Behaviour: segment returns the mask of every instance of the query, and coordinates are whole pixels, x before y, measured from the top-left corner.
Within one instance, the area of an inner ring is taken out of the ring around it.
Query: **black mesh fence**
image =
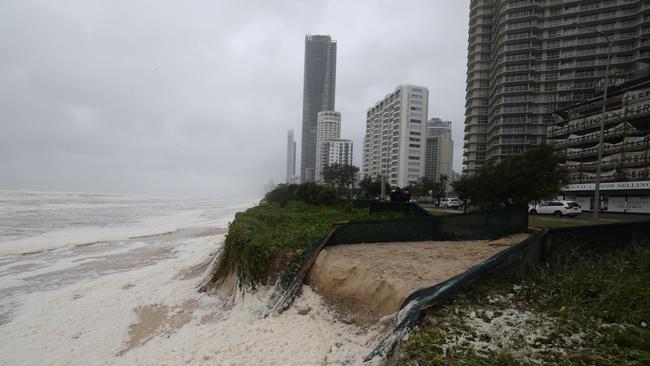
[[[431,216],[429,212],[417,204],[408,202],[392,202],[382,201],[360,200],[353,200],[351,201],[355,208],[368,208],[370,213],[387,212],[387,211],[398,212],[408,215],[415,216]]]
[[[339,226],[326,245],[389,242],[433,241],[454,240],[469,240],[492,239],[515,233],[524,233],[528,231],[528,215],[525,208],[506,208],[500,209],[442,216],[419,216],[380,220],[354,221]]]
[[[547,237],[544,249],[546,255],[560,255],[566,251],[595,251],[611,249],[636,243],[647,243],[650,239],[650,221],[638,221],[603,225],[594,225],[552,229]]]

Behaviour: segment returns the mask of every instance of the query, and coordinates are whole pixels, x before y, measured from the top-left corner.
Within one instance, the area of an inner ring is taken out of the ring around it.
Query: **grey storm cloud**
[[[455,170],[461,169],[469,0],[373,1],[54,1],[7,0],[0,2],[0,189],[22,189],[192,196],[243,197],[257,196],[266,181],[281,182],[285,174],[286,130],[301,129],[304,34],[330,34],[338,43],[336,104],[343,117],[343,135],[355,142],[355,164],[360,166],[366,109],[401,83],[424,85],[430,89],[429,115],[453,121]]]

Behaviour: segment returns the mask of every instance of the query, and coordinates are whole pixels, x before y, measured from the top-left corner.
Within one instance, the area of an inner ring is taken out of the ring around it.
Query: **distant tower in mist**
[[[314,181],[316,170],[317,126],[317,114],[322,111],[333,111],[335,106],[336,63],[337,44],[327,35],[305,35],[305,52],[303,98],[302,134],[301,147],[301,169],[300,176],[301,182]]]
[[[448,177],[448,185],[453,181],[453,143],[452,136],[451,121],[444,121],[439,118],[432,118],[428,120],[426,130],[425,175],[439,182],[441,173]],[[451,187],[447,186],[448,190]]]
[[[289,130],[288,129],[287,148],[287,158],[286,179],[286,183],[290,184],[295,183],[296,169],[296,143],[294,137],[294,133],[295,133],[293,129]]]

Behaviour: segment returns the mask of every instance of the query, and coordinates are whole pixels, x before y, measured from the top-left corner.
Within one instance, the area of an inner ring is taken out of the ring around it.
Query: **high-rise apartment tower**
[[[464,172],[473,173],[488,159],[498,160],[502,157],[523,152],[530,146],[544,142],[547,127],[553,120],[551,112],[593,97],[602,86],[608,59],[608,40],[603,34],[615,42],[611,54],[611,81],[616,83],[617,75],[629,74],[637,68],[638,61],[650,61],[650,2],[638,0],[470,0],[469,37],[467,71],[464,153]]]
[[[303,98],[302,136],[301,149],[301,182],[311,181],[315,179],[317,135],[317,113],[323,111],[333,111],[335,106],[336,64],[337,44],[327,35],[307,35],[305,39],[305,52]]]
[[[425,138],[428,107],[428,89],[424,87],[408,85],[400,85],[367,111],[366,129],[363,148],[363,176],[376,179],[382,175],[387,177],[387,182],[394,186],[404,187],[417,183],[418,179],[424,175],[425,161]]]

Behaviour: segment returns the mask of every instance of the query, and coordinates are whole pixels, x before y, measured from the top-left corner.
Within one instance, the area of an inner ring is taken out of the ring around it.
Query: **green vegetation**
[[[568,183],[567,170],[560,164],[564,159],[554,151],[553,147],[548,145],[541,145],[530,149],[523,154],[504,158],[501,162],[495,163],[488,161],[477,174],[470,176],[464,176],[459,180],[453,183],[454,190],[460,198],[470,200],[472,204],[484,209],[496,208],[503,206],[526,205],[530,202],[543,200],[557,195],[562,187]]]
[[[352,165],[333,163],[335,164],[328,165],[323,168],[322,175],[325,183],[337,189],[339,194],[345,194],[347,189],[355,182],[357,173],[360,169],[357,167]]]
[[[373,180],[373,179],[369,177],[365,177],[358,183],[362,190],[361,197],[369,200],[373,200],[381,195],[381,185],[382,187],[380,176]],[[384,182],[384,189],[386,194],[389,194],[391,191],[391,187],[388,182]]]
[[[343,205],[323,206],[312,205],[302,202],[288,201],[282,206],[277,203],[269,202],[236,214],[235,219],[230,225],[217,268],[212,279],[213,283],[233,273],[237,274],[242,284],[254,286],[274,283],[283,272],[291,274],[298,266],[306,248],[327,234],[333,223],[342,221],[384,218],[397,216],[397,213],[369,214],[367,209],[352,209]]]
[[[558,257],[546,264],[535,267],[514,279],[494,277],[474,286],[463,294],[458,295],[430,311],[423,321],[421,327],[405,342],[396,358],[397,365],[512,365],[531,364],[570,365],[650,365],[650,246],[635,246],[598,254],[574,254]]]
[[[264,201],[267,202],[277,203],[282,206],[286,205],[289,201],[295,201],[304,202],[313,205],[332,205],[338,202],[339,199],[337,191],[332,187],[318,184],[313,182],[308,182],[300,184],[282,184],[278,185],[265,195]]]
[[[434,199],[439,202],[443,198],[445,198],[447,194],[446,190],[449,178],[445,174],[441,174],[438,180],[428,177],[423,177],[419,178],[416,184],[409,185],[406,189],[415,197],[430,197]]]

